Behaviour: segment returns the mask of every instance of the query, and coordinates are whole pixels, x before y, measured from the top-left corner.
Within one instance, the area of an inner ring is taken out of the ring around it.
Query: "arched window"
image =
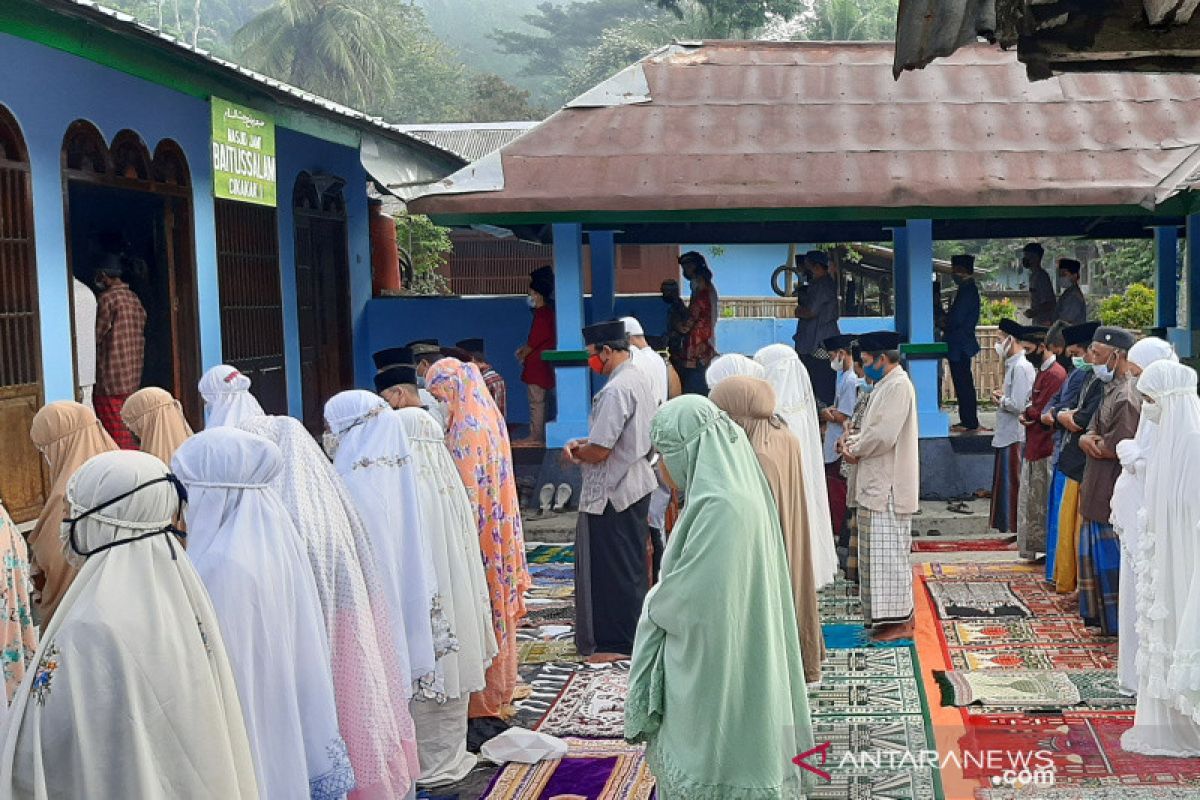
[[[147,181],[151,179],[151,161],[148,149],[138,134],[127,129],[121,131],[114,137],[110,151],[115,175],[129,179]]]
[[[190,172],[185,154],[182,149],[174,140],[164,139],[155,148],[152,166],[153,178],[156,182],[180,188],[186,188],[190,186]]]
[[[103,135],[91,122],[84,120],[77,120],[69,126],[64,139],[62,150],[63,167],[67,170],[91,173],[98,175],[109,175],[113,173],[110,154]]]

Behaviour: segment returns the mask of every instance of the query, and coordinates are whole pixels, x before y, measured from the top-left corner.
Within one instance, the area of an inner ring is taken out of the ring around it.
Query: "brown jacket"
[[[874,511],[886,511],[889,495],[894,496],[894,513],[908,515],[918,511],[919,480],[918,425],[915,392],[906,372],[897,366],[874,386],[860,429],[848,439],[849,452],[859,459],[856,472],[855,501],[858,507]]]

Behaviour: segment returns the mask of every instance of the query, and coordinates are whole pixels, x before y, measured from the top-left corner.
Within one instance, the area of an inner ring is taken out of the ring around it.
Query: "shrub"
[[[979,325],[993,326],[998,324],[1001,319],[1016,319],[1017,309],[1012,300],[1006,298],[1001,300],[987,300],[982,305]]]
[[[1155,310],[1155,291],[1141,283],[1132,283],[1123,294],[1114,295],[1104,299],[1099,305],[1098,315],[1101,322],[1105,325],[1117,326],[1133,330],[1139,330],[1153,325]]]

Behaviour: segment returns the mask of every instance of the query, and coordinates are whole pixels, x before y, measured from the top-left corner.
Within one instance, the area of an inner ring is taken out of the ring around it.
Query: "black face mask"
[[[163,534],[171,534],[183,538],[187,535],[172,523],[162,528],[144,533],[134,537],[115,540],[89,551],[82,550],[77,542],[76,525],[84,519],[130,496],[143,489],[165,481],[174,487],[179,503],[177,517],[182,514],[183,508],[187,501],[187,490],[174,474],[169,474],[139,485],[129,491],[110,499],[99,505],[87,510],[78,516],[63,521],[70,526],[69,542],[73,551],[86,559],[111,548],[136,542]],[[173,560],[177,558],[176,552],[170,536],[167,539]]]
[[[1072,370],[1073,366],[1073,362],[1072,358],[1064,353],[1056,355],[1055,359],[1068,372]]]
[[[1036,368],[1040,368],[1044,362],[1046,356],[1045,352],[1035,352],[1031,353],[1026,353],[1027,360]]]

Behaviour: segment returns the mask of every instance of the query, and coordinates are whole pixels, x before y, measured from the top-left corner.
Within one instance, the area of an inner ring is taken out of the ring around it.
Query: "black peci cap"
[[[413,355],[411,349],[407,347],[397,347],[382,350],[374,353],[373,358],[375,366],[377,370],[382,370],[392,366],[401,365],[409,365],[413,364]]]
[[[1100,325],[1099,321],[1091,321],[1065,328],[1062,332],[1064,342],[1064,346],[1084,346],[1091,342]]]
[[[877,331],[857,336],[858,346],[861,352],[876,354],[897,350],[901,344],[902,338],[898,333],[891,331]]]
[[[628,341],[624,320],[615,320],[598,323],[584,327],[582,333],[585,344],[597,345],[617,341]]]
[[[417,374],[414,366],[391,366],[377,373],[374,378],[376,392],[380,393],[389,388],[402,384],[416,385],[417,381]]]

